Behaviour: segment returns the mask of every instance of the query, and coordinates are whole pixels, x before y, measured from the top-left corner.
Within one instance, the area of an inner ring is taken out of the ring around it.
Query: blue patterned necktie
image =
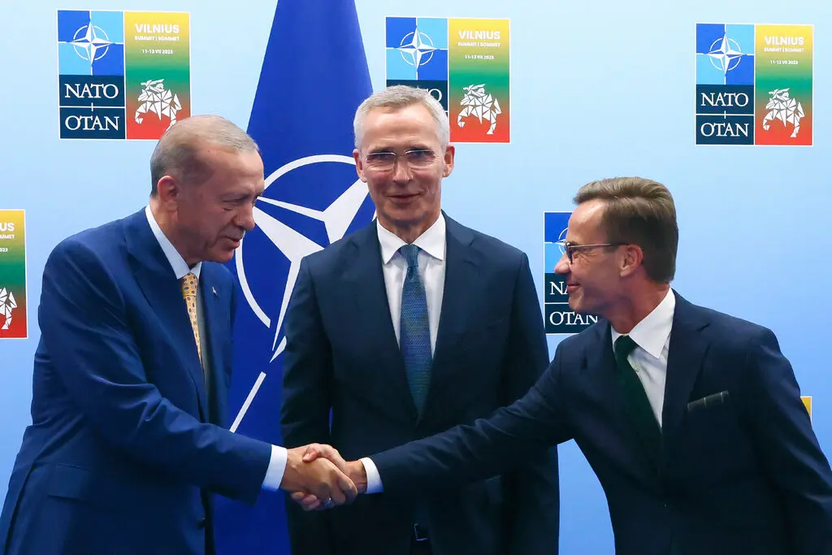
[[[417,411],[421,415],[429,385],[432,360],[429,323],[425,287],[419,274],[418,255],[420,248],[414,245],[404,245],[398,250],[407,260],[407,270],[402,291],[400,327],[400,345],[408,382]]]

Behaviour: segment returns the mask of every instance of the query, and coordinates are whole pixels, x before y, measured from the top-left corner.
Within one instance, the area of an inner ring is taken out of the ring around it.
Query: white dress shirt
[[[444,216],[440,213],[438,220],[412,243],[420,248],[418,255],[419,273],[425,287],[430,331],[431,350],[433,355],[435,349],[444,290],[445,273],[446,227]],[[377,222],[377,228],[383,264],[383,272],[389,308],[397,342],[400,341],[401,298],[407,269],[407,262],[404,256],[398,252],[399,248],[407,243]],[[367,494],[382,492],[382,485],[379,473],[371,459],[363,457],[362,461],[367,475]]]
[[[444,289],[446,237],[446,223],[441,213],[436,222],[412,243],[420,248],[418,255],[419,273],[425,288],[430,332],[431,352],[435,353],[435,348]],[[383,264],[383,273],[389,308],[397,342],[400,340],[401,297],[407,270],[407,260],[398,250],[407,243],[377,222],[377,229]]]
[[[180,280],[189,273],[194,273],[199,280],[202,262],[197,263],[190,269],[181,255],[164,234],[157,222],[149,206],[147,206],[145,212],[150,227],[171,266],[176,278]],[[284,474],[288,456],[287,450],[283,447],[272,445],[269,465],[262,485],[263,489],[274,491],[278,490]]]
[[[662,424],[662,414],[665,388],[670,337],[675,309],[675,295],[670,289],[665,297],[653,311],[637,324],[628,334],[636,344],[636,348],[628,355],[628,361],[635,371],[644,389],[660,428]],[[622,335],[612,329],[611,332],[613,347],[616,339]]]

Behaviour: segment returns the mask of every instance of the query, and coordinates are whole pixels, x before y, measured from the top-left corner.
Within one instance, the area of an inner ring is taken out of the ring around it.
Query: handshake
[[[336,449],[328,445],[316,444],[309,445],[288,450],[287,462],[280,488],[290,493],[292,499],[306,511],[329,509],[353,501],[358,493],[365,493],[367,485],[367,478],[363,463],[359,461],[346,462]]]

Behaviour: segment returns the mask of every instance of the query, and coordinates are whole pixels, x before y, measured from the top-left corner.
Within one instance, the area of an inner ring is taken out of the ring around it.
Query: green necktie
[[[638,346],[628,335],[621,335],[615,342],[614,348],[616,361],[619,372],[619,382],[627,413],[649,457],[658,463],[661,449],[661,432],[642,384],[626,357]]]

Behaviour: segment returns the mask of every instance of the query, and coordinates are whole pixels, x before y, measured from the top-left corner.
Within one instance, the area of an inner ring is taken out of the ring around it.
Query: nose
[[[395,165],[393,171],[393,180],[397,182],[406,182],[410,180],[411,176],[410,168],[407,162],[401,158],[396,158]]]
[[[253,230],[255,226],[255,223],[253,215],[253,206],[248,204],[247,204],[242,207],[235,220],[236,225],[242,228],[247,232]]]
[[[560,258],[555,267],[554,271],[556,274],[563,275],[570,273],[571,267],[567,254],[563,253]]]

